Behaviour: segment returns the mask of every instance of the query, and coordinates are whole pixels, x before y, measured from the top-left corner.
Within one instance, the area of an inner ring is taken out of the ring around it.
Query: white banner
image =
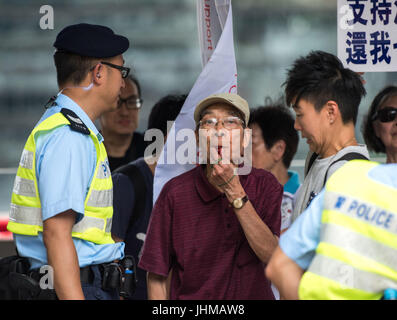
[[[343,62],[344,66],[358,72],[366,72],[377,71],[382,72],[393,71],[397,71],[397,1],[393,0],[338,0],[338,57]]]
[[[222,33],[227,17],[230,1],[226,0],[202,0],[197,2],[197,19],[198,31],[200,48],[201,50],[202,64],[203,68],[209,60],[215,50],[217,44]]]
[[[157,199],[164,184],[174,177],[194,168],[197,162],[196,151],[193,157],[184,157],[185,152],[192,145],[186,146],[186,140],[191,143],[193,139],[189,138],[189,134],[195,130],[195,124],[193,116],[194,110],[198,102],[212,94],[229,92],[232,93],[237,93],[237,72],[235,59],[233,33],[232,10],[230,0],[197,0],[199,39],[202,52],[203,69],[190,92],[183,106],[181,111],[168,134],[166,143],[160,157],[155,171],[153,197],[153,204]],[[217,33],[221,29],[224,23],[224,27],[222,32],[218,38]],[[223,13],[227,12],[227,16]],[[209,23],[206,19],[210,19]],[[211,46],[207,46],[210,42]],[[189,151],[188,154],[193,155]],[[214,12],[215,7],[216,15]]]

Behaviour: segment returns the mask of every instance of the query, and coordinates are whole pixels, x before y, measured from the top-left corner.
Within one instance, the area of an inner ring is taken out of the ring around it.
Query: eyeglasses
[[[207,129],[212,129],[216,127],[219,122],[221,122],[224,128],[227,129],[235,129],[241,126],[244,122],[244,121],[237,117],[231,116],[230,117],[226,117],[221,119],[211,118],[204,119],[200,121],[199,122],[200,127]]]
[[[386,107],[384,108],[376,111],[371,120],[374,121],[378,119],[379,119],[379,121],[384,123],[394,121],[397,115],[397,108],[390,107]]]
[[[124,99],[119,98],[118,104],[117,108],[121,108],[122,104],[125,103],[127,109],[131,110],[135,109],[139,109],[141,108],[143,103],[143,99],[136,98],[132,98]]]
[[[124,77],[124,79],[128,77],[130,70],[130,68],[113,64],[108,62],[102,62],[104,61],[100,62],[103,64],[119,70],[121,73],[123,79]]]

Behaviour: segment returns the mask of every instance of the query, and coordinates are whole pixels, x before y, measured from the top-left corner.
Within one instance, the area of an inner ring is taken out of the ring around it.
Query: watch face
[[[242,199],[238,198],[240,199],[235,199],[233,202],[233,206],[236,208],[241,208],[243,204]]]

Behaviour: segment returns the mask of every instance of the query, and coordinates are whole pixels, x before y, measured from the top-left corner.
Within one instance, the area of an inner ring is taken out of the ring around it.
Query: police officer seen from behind
[[[383,164],[361,160],[354,160],[339,168],[327,181],[325,187],[293,224],[281,237],[278,248],[274,252],[266,270],[266,275],[278,288],[281,295],[287,299],[324,300],[368,300],[393,299],[397,291],[397,253],[396,249],[397,237],[396,229],[397,223],[397,164]]]
[[[57,36],[54,46],[57,50],[54,55],[58,83],[60,91],[31,133],[23,150],[12,194],[10,218],[8,229],[13,232],[19,256],[28,258],[30,265],[30,271],[28,275],[34,278],[41,266],[49,264],[53,269],[54,288],[58,299],[118,299],[119,293],[117,289],[102,288],[102,278],[109,263],[123,258],[124,243],[114,243],[110,234],[113,211],[112,200],[112,181],[106,152],[103,142],[103,138],[94,125],[94,121],[105,112],[117,108],[121,89],[125,86],[124,79],[128,76],[129,68],[124,67],[123,53],[130,47],[128,39],[115,33],[109,28],[103,26],[86,24],[79,24],[66,27]]]

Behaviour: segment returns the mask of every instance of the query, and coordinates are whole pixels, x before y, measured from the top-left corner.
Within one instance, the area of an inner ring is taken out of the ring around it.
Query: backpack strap
[[[327,180],[327,177],[329,169],[336,163],[340,161],[344,161],[359,160],[369,160],[368,158],[361,154],[356,152],[351,152],[344,155],[340,158],[331,163],[327,170],[324,178],[323,187],[324,187]]]
[[[307,175],[315,160],[317,159],[318,155],[317,153],[313,153],[311,157],[310,158],[307,169],[305,173],[305,177]]]
[[[126,235],[128,234],[135,223],[144,213],[146,200],[146,186],[144,178],[139,168],[134,164],[130,163],[116,169],[113,173],[121,173],[127,175],[134,187],[135,197],[134,207],[133,207],[127,228]]]

